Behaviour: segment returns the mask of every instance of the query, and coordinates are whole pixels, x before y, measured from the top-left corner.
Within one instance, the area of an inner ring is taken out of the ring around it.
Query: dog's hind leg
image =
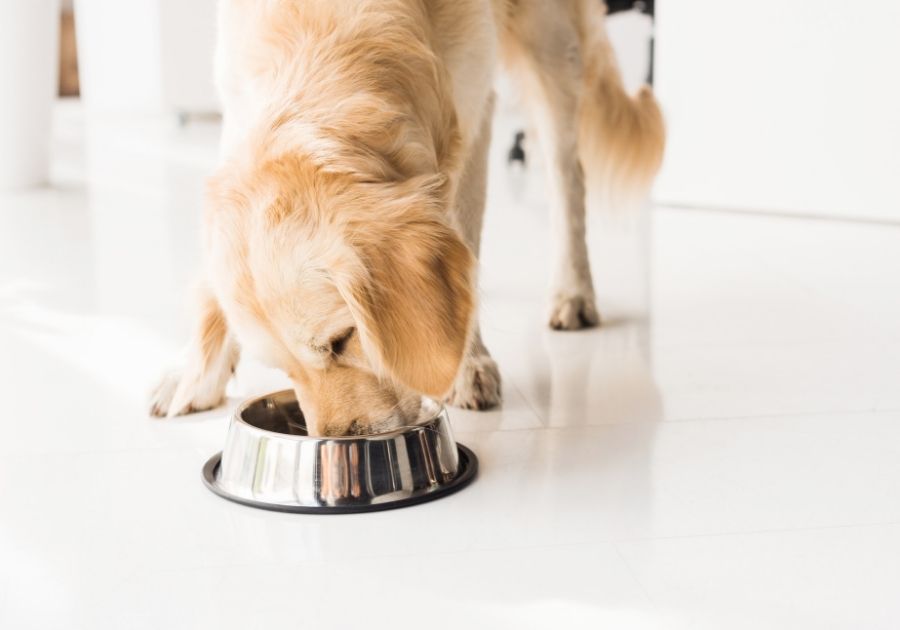
[[[214,408],[224,400],[226,386],[234,371],[239,355],[238,345],[229,333],[224,316],[215,298],[205,286],[197,289],[196,299],[195,329],[188,346],[181,368],[165,375],[152,392],[150,398],[150,411],[152,415],[169,417]]]
[[[520,3],[505,26],[501,40],[505,65],[521,87],[538,135],[538,143],[546,168],[550,208],[553,269],[549,323],[552,328],[570,330],[599,324],[585,235],[585,186],[578,148],[578,117],[583,71],[575,3],[532,1]]]
[[[451,221],[460,233],[475,256],[479,255],[486,191],[488,149],[490,142],[494,97],[490,96],[487,100],[478,134],[470,147],[458,187],[455,204],[451,214]],[[501,397],[501,381],[498,367],[481,340],[477,318],[468,351],[462,362],[453,387],[446,399],[450,404],[467,409],[486,409],[499,404]]]

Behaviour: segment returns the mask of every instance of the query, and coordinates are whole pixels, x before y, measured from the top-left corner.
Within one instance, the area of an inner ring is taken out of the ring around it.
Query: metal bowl
[[[250,506],[279,511],[309,513],[350,513],[397,508],[435,499],[459,490],[473,480],[477,471],[477,459],[469,449],[454,442],[446,409],[433,401],[424,398],[419,418],[414,424],[384,433],[344,437],[314,437],[307,435],[303,416],[293,392],[286,390],[249,400],[238,407],[232,417],[224,450],[211,458],[203,468],[203,479],[209,489],[222,497]]]

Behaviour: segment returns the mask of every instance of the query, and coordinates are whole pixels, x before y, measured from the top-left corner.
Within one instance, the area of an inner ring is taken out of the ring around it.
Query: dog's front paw
[[[575,330],[599,325],[600,319],[595,303],[593,293],[577,293],[573,295],[560,294],[555,297],[552,304],[549,322],[551,328],[557,330]]]
[[[224,385],[201,378],[197,379],[183,376],[179,371],[169,373],[162,377],[156,387],[152,390],[149,398],[150,414],[157,417],[172,417],[211,409],[222,403],[225,397]]]
[[[486,352],[468,356],[465,359],[451,391],[445,400],[448,404],[465,409],[485,410],[498,405],[501,401],[501,382],[499,369],[495,361]]]

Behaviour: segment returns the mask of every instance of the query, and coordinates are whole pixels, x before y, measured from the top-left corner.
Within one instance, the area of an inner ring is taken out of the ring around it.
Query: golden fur
[[[597,200],[612,206],[628,207],[635,199],[645,194],[661,164],[665,143],[665,130],[662,114],[650,88],[644,85],[633,98],[625,91],[608,38],[598,19],[601,12],[595,7],[582,18],[581,43],[585,51],[584,94],[581,100],[578,123],[580,136],[579,155],[588,180],[588,191],[602,196]]]
[[[519,76],[533,100],[558,206],[560,253],[551,324],[560,329],[597,323],[583,233],[583,183],[577,155],[588,169],[634,186],[646,186],[658,166],[662,145],[662,120],[648,91],[633,100],[625,94],[604,35],[594,36],[588,1],[517,0],[222,0],[217,78],[225,106],[222,166],[210,184],[205,220],[205,283],[198,293],[203,306],[183,369],[164,380],[154,394],[153,412],[171,416],[219,404],[239,347],[283,369],[290,377],[312,433],[322,434],[362,433],[401,424],[417,413],[421,393],[478,409],[500,401],[499,374],[475,326],[475,267],[484,201],[485,157],[490,134],[492,69],[497,55]],[[598,141],[578,145],[576,138],[586,130]]]

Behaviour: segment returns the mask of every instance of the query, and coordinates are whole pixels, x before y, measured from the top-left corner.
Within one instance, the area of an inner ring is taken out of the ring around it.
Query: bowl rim
[[[391,439],[397,436],[417,430],[430,429],[428,425],[438,420],[449,423],[449,416],[445,405],[427,396],[422,396],[422,400],[433,407],[433,413],[428,414],[427,419],[417,424],[401,426],[384,432],[358,435],[338,436],[317,436],[290,434],[267,430],[245,421],[243,417],[243,412],[252,405],[264,399],[284,395],[289,395],[296,398],[292,389],[282,389],[246,399],[237,406],[231,415],[232,422],[249,428],[264,434],[294,441],[320,442],[325,441],[368,441],[384,439]]]

